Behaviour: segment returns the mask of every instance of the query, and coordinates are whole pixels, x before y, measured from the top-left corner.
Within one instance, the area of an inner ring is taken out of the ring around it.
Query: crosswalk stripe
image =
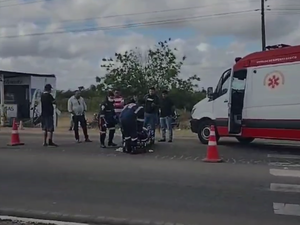
[[[273,203],[273,210],[275,214],[282,215],[296,216],[300,216],[300,205],[296,204],[292,204],[278,203]]]
[[[300,193],[300,185],[292,184],[287,184],[275,183],[271,183],[270,186],[270,190],[272,191],[281,192],[285,192]]]
[[[300,159],[300,155],[288,155],[274,154],[268,154],[267,157],[269,158],[273,158],[288,159]]]
[[[270,169],[269,171],[271,175],[275,176],[290,177],[295,177],[300,178],[300,170],[291,170],[275,169]]]

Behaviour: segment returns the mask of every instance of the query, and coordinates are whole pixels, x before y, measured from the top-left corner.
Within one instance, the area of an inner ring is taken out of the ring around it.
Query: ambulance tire
[[[208,119],[206,119],[202,121],[199,124],[198,135],[198,139],[199,139],[201,143],[206,145],[208,144],[209,136],[209,131],[212,124],[213,126],[213,121]],[[216,140],[218,141],[220,137],[219,136],[216,131]]]
[[[246,144],[244,145],[249,144],[254,141],[255,138],[247,137],[236,137],[236,139],[242,144]]]

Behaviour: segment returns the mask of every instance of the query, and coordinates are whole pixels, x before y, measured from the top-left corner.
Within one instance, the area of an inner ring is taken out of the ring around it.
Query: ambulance
[[[207,97],[199,102],[193,107],[191,115],[191,128],[192,132],[197,134],[201,143],[208,144],[211,124],[215,126],[217,140],[222,137],[233,137],[243,144],[251,143],[255,138],[264,139],[293,140],[300,141],[300,46],[275,45],[271,47],[266,51],[253,53],[237,60],[234,66],[223,73],[215,89],[210,86],[207,90]]]

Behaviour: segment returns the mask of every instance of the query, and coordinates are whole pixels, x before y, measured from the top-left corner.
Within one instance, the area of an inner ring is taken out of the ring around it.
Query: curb
[[[73,215],[54,212],[40,211],[20,209],[0,208],[0,216],[10,216],[24,218],[32,218],[42,220],[48,220],[66,222],[81,223],[97,225],[185,225],[183,224],[168,222],[158,222],[143,220],[135,220],[123,218],[106,217],[102,216],[83,215],[77,214]]]

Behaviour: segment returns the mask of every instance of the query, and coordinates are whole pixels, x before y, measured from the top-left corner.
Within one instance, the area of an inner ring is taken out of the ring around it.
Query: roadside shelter
[[[39,115],[40,111],[40,98],[42,93],[44,89],[45,84],[51,84],[53,88],[52,94],[55,98],[56,92],[56,79],[55,75],[51,74],[39,74],[5,71],[0,71],[0,86],[1,120],[1,126],[10,125],[12,118],[16,118],[20,120],[27,121],[32,120]]]

